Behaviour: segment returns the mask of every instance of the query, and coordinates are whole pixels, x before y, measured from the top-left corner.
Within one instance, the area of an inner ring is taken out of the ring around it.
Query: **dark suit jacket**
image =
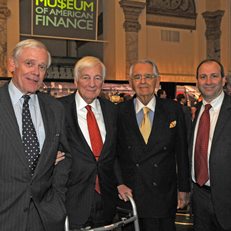
[[[66,152],[66,159],[56,167],[54,165],[58,148],[62,146],[63,150],[67,151],[67,141],[64,134],[64,113],[62,105],[55,99],[45,94],[38,93],[39,102],[44,124],[46,137],[34,175],[31,177],[18,126],[14,111],[12,105],[8,90],[8,83],[0,89],[0,230],[9,231],[15,230],[20,231],[26,231],[27,217],[30,201],[32,200],[37,208],[43,224],[47,231],[63,231],[65,217],[66,215],[64,203],[67,179],[70,167],[70,155]]]
[[[137,123],[133,100],[128,101],[118,105],[118,146],[117,150],[121,172],[121,177],[120,182],[125,184],[132,189],[137,206],[138,214],[140,218],[168,217],[175,214],[177,202],[177,181],[179,191],[189,191],[189,170],[187,150],[187,141],[183,113],[180,105],[173,101],[166,99],[165,100],[156,98],[156,104],[152,129],[147,146],[145,143],[141,134]]]
[[[103,114],[106,131],[106,138],[98,161],[96,161],[94,155],[91,150],[84,137],[78,124],[75,97],[75,93],[61,99],[66,111],[66,124],[68,131],[68,140],[70,145],[73,161],[69,187],[67,197],[67,210],[71,229],[72,228],[85,224],[90,215],[91,207],[94,196],[95,180],[97,174],[98,174],[100,183],[101,193],[104,205],[104,216],[105,220],[111,220],[115,212],[115,206],[117,194],[115,174],[114,173],[115,156],[116,134],[116,109],[114,104],[107,100],[99,98],[101,107]]]
[[[212,142],[209,163],[210,179],[212,200],[215,212],[218,220],[224,229],[230,230],[231,228],[231,179],[230,175],[231,171],[231,96],[225,95],[221,108],[215,129]],[[197,119],[202,103],[199,104],[193,126],[193,135]],[[192,149],[193,137],[192,137],[189,151],[192,157]]]

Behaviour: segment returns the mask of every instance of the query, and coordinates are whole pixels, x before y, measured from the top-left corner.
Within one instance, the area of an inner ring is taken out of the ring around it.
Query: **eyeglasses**
[[[157,75],[153,74],[142,74],[144,75],[140,74],[136,74],[134,75],[130,78],[136,81],[141,81],[139,80],[144,79],[148,81],[149,80],[151,80],[158,77]]]

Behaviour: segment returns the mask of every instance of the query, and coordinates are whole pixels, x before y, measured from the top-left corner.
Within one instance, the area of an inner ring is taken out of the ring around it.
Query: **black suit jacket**
[[[115,212],[115,206],[117,194],[115,173],[114,172],[115,157],[116,137],[116,109],[114,104],[107,100],[99,98],[100,103],[103,114],[106,131],[106,136],[102,151],[98,160],[96,162],[94,155],[86,141],[82,133],[78,123],[75,99],[75,93],[61,99],[61,101],[65,107],[66,117],[66,124],[68,131],[68,140],[70,145],[73,161],[69,187],[67,197],[67,210],[70,224],[70,228],[74,228],[85,223],[90,215],[92,201],[94,197],[95,179],[98,173],[99,178],[101,193],[104,205],[104,214],[105,220],[111,220]]]
[[[138,212],[138,216],[142,218],[163,217],[171,216],[176,212],[177,198],[177,188],[181,191],[189,191],[189,170],[187,150],[187,141],[183,113],[180,105],[172,101],[156,98],[156,104],[152,128],[148,143],[146,145],[141,134],[137,123],[133,100],[128,101],[118,105],[118,146],[117,150],[121,172],[120,182],[125,184],[132,189]]]
[[[23,146],[19,129],[14,111],[8,90],[8,83],[0,89],[0,230],[9,231],[15,230],[20,231],[25,231],[27,222],[28,211],[31,200],[34,202],[46,231],[63,231],[64,223],[66,214],[64,202],[66,189],[65,187],[68,177],[71,161],[66,138],[64,132],[64,111],[62,105],[55,99],[45,94],[38,93],[38,97],[45,130],[45,139],[43,147],[41,151],[39,161],[32,178],[31,176]],[[55,162],[57,151],[61,147],[66,153],[66,159],[61,163],[55,167]]]
[[[231,228],[231,179],[230,175],[231,171],[231,96],[225,95],[220,111],[214,133],[211,147],[209,163],[210,179],[212,200],[214,209],[218,220],[221,225],[224,229],[230,230]],[[193,126],[193,134],[198,116],[202,103],[199,104]],[[190,153],[192,157],[193,135],[189,148]]]

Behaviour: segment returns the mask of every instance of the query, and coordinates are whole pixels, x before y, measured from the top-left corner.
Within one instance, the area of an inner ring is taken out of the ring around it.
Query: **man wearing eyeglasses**
[[[118,134],[117,151],[121,172],[118,189],[120,194],[121,199],[126,200],[128,195],[133,196],[136,202],[140,226],[140,231],[175,231],[175,218],[176,208],[184,208],[187,204],[187,193],[190,189],[189,178],[189,166],[188,162],[186,133],[183,113],[181,107],[173,101],[168,99],[163,100],[155,96],[155,87],[159,77],[157,66],[151,60],[142,60],[131,65],[129,82],[136,94],[132,100],[122,103],[118,105]],[[128,225],[124,230],[134,230],[132,225]]]
[[[106,73],[105,66],[97,57],[87,56],[78,61],[74,68],[74,80],[77,87],[77,91],[70,95],[61,99],[66,111],[66,124],[68,131],[68,140],[70,145],[73,161],[67,197],[67,211],[71,230],[76,231],[90,226],[92,228],[103,226],[111,223],[115,213],[115,208],[116,200],[118,196],[114,171],[115,157],[116,131],[116,109],[114,104],[107,100],[99,97],[102,88]]]

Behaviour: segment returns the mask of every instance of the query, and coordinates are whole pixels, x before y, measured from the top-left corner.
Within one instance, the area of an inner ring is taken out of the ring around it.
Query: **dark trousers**
[[[170,217],[172,218],[166,217],[168,218],[140,218],[139,221],[140,231],[174,231],[176,230],[175,223],[175,217]],[[134,226],[133,224],[127,224],[123,229],[123,231],[135,231]]]
[[[95,190],[93,203],[91,209],[91,213],[86,223],[79,226],[74,229],[69,230],[72,231],[82,231],[80,230],[87,227],[96,228],[110,224],[113,221],[106,221],[104,217],[103,208],[103,204],[102,199],[100,194],[98,194]]]
[[[201,187],[194,183],[193,188],[193,200],[192,202],[194,218],[194,231],[231,231],[231,230],[224,230],[220,225],[215,214],[211,197],[211,192],[209,188],[210,187]]]

